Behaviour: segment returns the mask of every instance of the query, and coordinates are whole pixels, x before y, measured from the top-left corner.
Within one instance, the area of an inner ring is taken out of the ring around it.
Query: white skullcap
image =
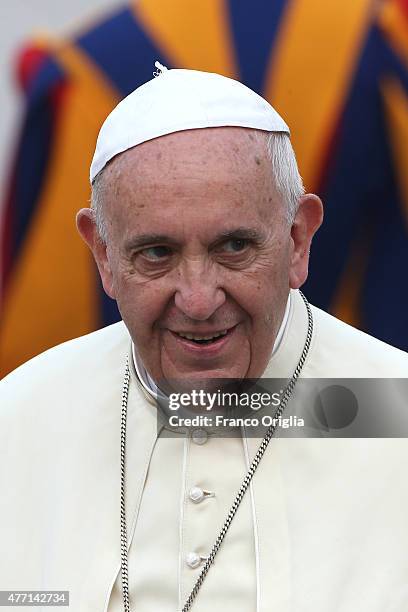
[[[154,78],[138,88],[121,101],[109,115],[103,124],[99,133],[90,172],[91,182],[110,160],[118,154],[139,144],[167,134],[185,130],[214,127],[233,126],[258,129],[270,132],[284,132],[289,134],[289,128],[280,116],[269,103],[256,93],[238,81],[217,74],[185,69],[167,69],[156,62],[159,71]]]

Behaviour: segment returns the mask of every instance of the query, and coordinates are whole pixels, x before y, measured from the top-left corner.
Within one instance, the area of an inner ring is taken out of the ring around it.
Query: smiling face
[[[290,287],[302,285],[312,230],[301,220],[291,227],[286,220],[286,209],[275,189],[264,138],[248,129],[228,127],[186,131],[168,135],[142,144],[118,156],[103,172],[103,207],[107,233],[107,246],[98,241],[92,210],[85,209],[78,214],[79,230],[94,252],[106,292],[117,301],[120,312],[147,370],[154,379],[253,378],[260,376],[267,365],[285,308]]]

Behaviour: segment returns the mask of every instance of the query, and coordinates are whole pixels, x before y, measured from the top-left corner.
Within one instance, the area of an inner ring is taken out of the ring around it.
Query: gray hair
[[[286,215],[288,223],[292,224],[296,214],[300,198],[305,192],[301,176],[299,172],[295,155],[289,136],[286,133],[278,132],[267,133],[266,143],[268,156],[271,162],[271,167],[277,192],[283,199],[286,206]],[[102,169],[92,181],[91,207],[94,211],[96,225],[100,238],[104,244],[107,242],[107,231],[105,221],[103,214],[103,196],[104,186]],[[263,138],[265,133],[257,131]]]
[[[92,181],[91,190],[91,198],[90,203],[94,213],[95,222],[100,239],[105,245],[107,242],[107,230],[103,210],[103,201],[104,189],[103,172],[104,168],[102,168]]]
[[[276,133],[272,132],[267,134],[267,150],[271,163],[272,171],[276,190],[283,199],[286,206],[286,212],[288,223],[292,224],[298,208],[300,198],[305,194],[305,190],[302,179],[300,175],[294,151],[289,136],[285,133],[280,132]]]

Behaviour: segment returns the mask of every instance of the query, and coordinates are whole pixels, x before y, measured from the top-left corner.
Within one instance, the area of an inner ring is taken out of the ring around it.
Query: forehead
[[[118,221],[134,221],[139,225],[145,222],[177,225],[175,215],[184,222],[198,223],[205,220],[206,227],[224,220],[231,222],[231,215],[240,217],[240,224],[247,219],[251,222],[258,218],[264,219],[270,214],[276,195],[274,190],[270,161],[267,154],[265,133],[242,128],[223,127],[191,130],[167,135],[139,145],[115,158],[104,171],[104,199],[110,216]]]

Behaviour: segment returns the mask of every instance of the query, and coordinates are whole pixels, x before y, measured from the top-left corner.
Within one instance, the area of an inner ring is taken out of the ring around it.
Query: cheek
[[[289,285],[289,279],[287,271],[284,266],[275,265],[269,261],[265,265],[261,265],[249,273],[245,273],[240,280],[232,285],[234,294],[241,301],[241,305],[250,313],[254,315],[260,316],[274,309],[284,297],[287,292]]]
[[[246,312],[249,317],[249,332],[252,344],[261,347],[270,345],[271,340],[275,337],[286,306],[289,289],[289,280],[287,271],[284,266],[273,266],[270,261],[268,266],[259,268],[251,274],[246,275],[235,286],[233,297]]]
[[[160,317],[165,309],[168,299],[165,291],[157,281],[151,282],[141,282],[133,277],[122,277],[117,285],[117,301],[119,310],[123,319],[130,331],[132,336],[135,341],[142,341],[142,339],[149,339],[155,330],[154,324]]]

